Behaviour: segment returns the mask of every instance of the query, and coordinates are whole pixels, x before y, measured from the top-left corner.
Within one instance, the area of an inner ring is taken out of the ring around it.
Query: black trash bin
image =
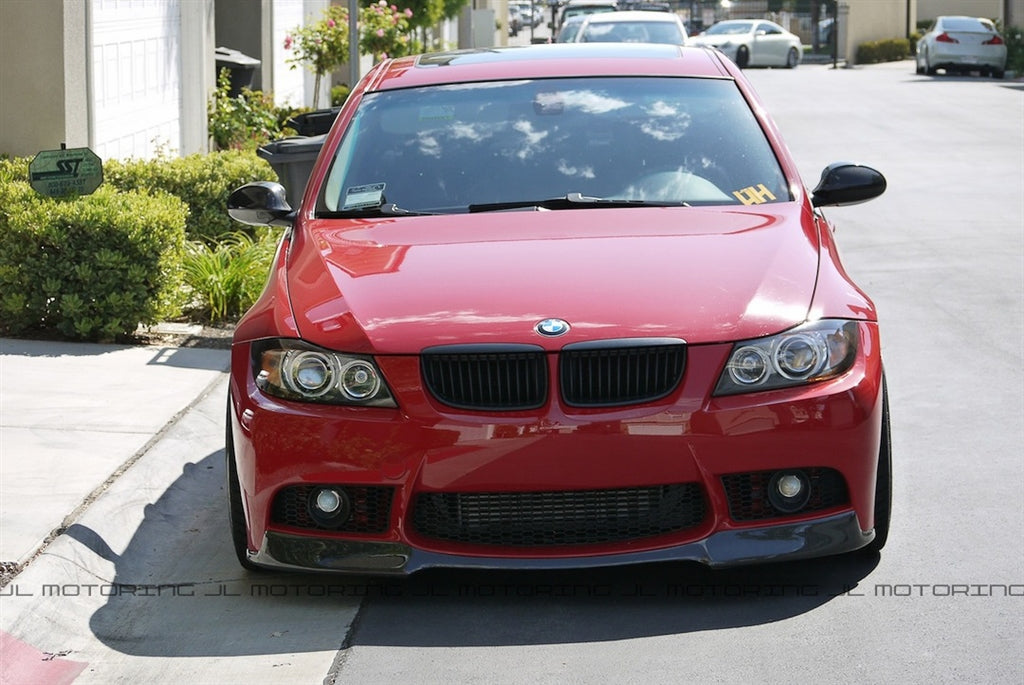
[[[295,130],[299,136],[316,136],[328,133],[342,107],[335,107],[327,109],[321,109],[296,115],[288,119],[286,125]]]
[[[243,88],[252,88],[256,69],[260,67],[261,62],[236,50],[224,47],[217,47],[215,52],[218,75],[223,67],[230,70],[230,96],[234,97],[240,94]]]
[[[304,137],[293,137],[276,140],[268,143],[257,150],[258,156],[268,161],[285,188],[288,201],[293,208],[298,208],[315,161],[327,135],[323,135]]]

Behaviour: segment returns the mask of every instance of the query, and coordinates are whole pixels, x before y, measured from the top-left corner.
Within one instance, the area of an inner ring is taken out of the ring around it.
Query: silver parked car
[[[992,22],[986,19],[963,16],[940,16],[916,45],[916,70],[918,74],[934,75],[940,68],[949,73],[956,71],[967,73],[976,71],[1003,79],[1007,55],[1007,48],[1004,40]]]
[[[799,37],[773,22],[762,20],[725,20],[717,23],[688,41],[690,45],[712,46],[720,50],[742,69],[751,66],[783,66],[787,68],[794,68],[802,61],[803,49]]]

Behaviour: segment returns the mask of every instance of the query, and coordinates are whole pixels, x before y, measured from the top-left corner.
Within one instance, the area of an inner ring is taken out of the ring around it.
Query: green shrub
[[[343,105],[347,99],[350,92],[350,86],[343,84],[333,85],[330,91],[331,107],[339,107]]]
[[[140,323],[148,324],[178,314],[181,302],[181,265],[187,209],[180,200],[165,194],[151,195],[139,192],[121,192],[104,184],[94,194],[78,198],[52,199],[38,195],[23,178],[27,171],[27,160],[0,161],[0,334],[23,335],[38,332],[56,332],[69,339],[112,341],[132,334]]]
[[[1012,26],[1005,29],[1003,33],[1007,47],[1007,58],[1006,69],[1014,71],[1018,77],[1024,74],[1024,28]]]
[[[214,323],[236,318],[246,311],[259,296],[266,282],[281,231],[262,228],[255,238],[246,233],[238,232],[222,237],[216,242],[188,241],[184,261],[184,275],[186,286],[192,299],[188,306],[195,317]]]
[[[878,41],[869,41],[858,46],[856,56],[856,64],[869,64],[883,62],[897,61],[907,58],[910,54],[910,41],[905,38],[900,39],[889,39]]]
[[[922,38],[923,34],[915,31],[916,32],[911,33],[908,38],[910,55],[912,56],[916,55],[917,45],[921,38]]]
[[[121,190],[138,190],[169,193],[181,199],[190,208],[186,230],[187,236],[192,239],[208,239],[230,234],[238,230],[239,225],[231,220],[227,213],[226,202],[228,195],[239,186],[255,180],[278,180],[270,164],[252,152],[235,150],[181,158],[148,160],[108,161],[104,164],[104,181]]]
[[[271,95],[245,88],[236,96],[230,95],[230,71],[224,67],[218,74],[218,85],[208,104],[208,128],[216,146],[219,150],[238,149],[253,150],[281,134],[278,112]]]
[[[29,166],[31,159],[27,157],[14,158],[4,157],[0,159],[0,186],[18,181],[27,183],[29,178]]]

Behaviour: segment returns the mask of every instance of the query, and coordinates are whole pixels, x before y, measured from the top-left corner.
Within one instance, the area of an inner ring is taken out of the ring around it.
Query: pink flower
[[[393,12],[396,11],[397,11],[397,6],[392,4],[390,7],[390,8]]]
[[[379,29],[376,31],[376,35],[379,37],[383,37],[384,35],[384,31],[383,29]]]
[[[409,8],[404,9],[404,13],[407,18],[411,18],[413,14],[412,10]]]
[[[293,43],[293,39],[291,35],[286,35],[284,42],[284,49],[287,50],[291,49]]]
[[[336,24],[334,20],[332,19],[328,19],[327,24],[329,28],[335,28]]]

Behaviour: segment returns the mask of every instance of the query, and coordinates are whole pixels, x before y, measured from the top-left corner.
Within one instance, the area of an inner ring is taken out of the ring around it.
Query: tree
[[[314,72],[315,79],[313,107],[318,109],[322,77],[334,71],[347,62],[349,49],[348,16],[347,8],[334,4],[326,9],[321,20],[294,29],[285,39],[284,49],[294,51],[293,56],[287,59],[293,69],[302,64]]]

